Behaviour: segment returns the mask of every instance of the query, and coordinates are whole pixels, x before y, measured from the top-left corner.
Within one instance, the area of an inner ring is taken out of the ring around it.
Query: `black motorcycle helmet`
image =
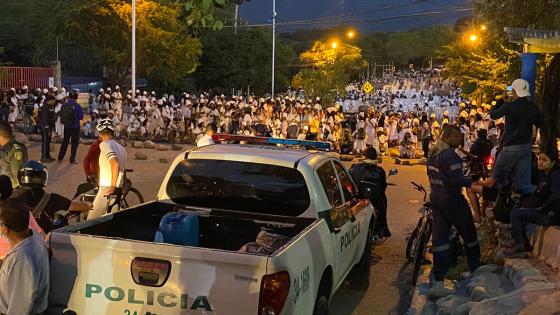
[[[22,188],[31,188],[29,189],[38,188],[42,188],[46,186],[48,179],[48,173],[47,169],[45,165],[37,161],[33,160],[28,160],[22,167],[18,172],[18,179],[19,183]]]

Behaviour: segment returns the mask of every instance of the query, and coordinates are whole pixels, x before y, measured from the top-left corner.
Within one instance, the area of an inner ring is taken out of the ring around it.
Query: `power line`
[[[349,22],[367,22],[371,24],[375,24],[393,21],[396,20],[414,17],[419,17],[424,16],[446,14],[460,12],[470,11],[474,10],[471,8],[454,8],[456,9],[441,11],[424,11],[413,13],[383,18],[359,18],[346,20]],[[339,21],[335,20],[312,21],[297,21],[281,22],[277,22],[276,25],[279,26],[286,26],[309,25],[335,24]],[[269,27],[272,25],[267,23],[268,24],[247,24],[241,26],[250,27]],[[223,28],[230,28],[234,26],[227,25]]]
[[[341,14],[337,16],[333,16],[317,18],[304,20],[298,20],[304,22],[311,22],[316,21],[336,19],[354,16],[359,15],[365,15],[393,9],[413,5],[419,4],[432,0],[415,0],[412,1],[384,6],[380,7],[376,5],[377,6],[371,6],[363,8],[359,11],[354,12],[345,14]]]

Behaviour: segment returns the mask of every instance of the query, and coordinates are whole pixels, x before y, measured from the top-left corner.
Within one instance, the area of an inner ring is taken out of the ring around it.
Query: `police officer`
[[[472,187],[472,178],[463,176],[463,167],[462,160],[454,150],[461,145],[464,138],[459,128],[452,125],[445,125],[441,138],[430,152],[428,159],[428,173],[431,190],[430,200],[433,212],[432,233],[432,249],[434,262],[433,275],[435,281],[429,291],[429,296],[436,299],[449,295],[452,290],[444,287],[444,278],[450,266],[449,240],[451,225],[457,229],[464,243],[469,267],[472,273],[480,266],[480,248],[478,242],[476,230],[471,212],[468,204],[462,193],[462,187]]]
[[[17,178],[18,171],[28,158],[27,150],[25,146],[14,139],[12,128],[8,122],[0,122],[0,174],[7,175],[11,179],[13,188],[17,188],[19,185]]]
[[[52,132],[55,128],[56,116],[54,110],[55,105],[56,101],[53,95],[48,95],[44,103],[39,110],[39,129],[42,137],[41,154],[41,163],[48,163],[54,161],[50,154],[50,147]]]

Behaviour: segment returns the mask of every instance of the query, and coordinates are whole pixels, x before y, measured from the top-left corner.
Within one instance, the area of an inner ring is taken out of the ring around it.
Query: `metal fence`
[[[55,67],[42,68],[40,67],[0,67],[0,90],[8,90],[12,87],[18,89],[25,85],[27,85],[29,89],[43,88],[47,88],[55,85],[55,79],[56,71]]]

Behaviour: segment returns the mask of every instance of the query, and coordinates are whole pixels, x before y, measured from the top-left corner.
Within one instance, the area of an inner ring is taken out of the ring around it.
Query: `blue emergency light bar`
[[[268,144],[273,145],[278,144],[282,145],[297,146],[312,147],[318,149],[327,150],[331,150],[331,142],[326,142],[305,140],[289,139],[284,139],[267,137],[247,136],[240,135],[220,134],[214,134],[211,138],[215,141],[242,141],[247,143],[260,144]]]

